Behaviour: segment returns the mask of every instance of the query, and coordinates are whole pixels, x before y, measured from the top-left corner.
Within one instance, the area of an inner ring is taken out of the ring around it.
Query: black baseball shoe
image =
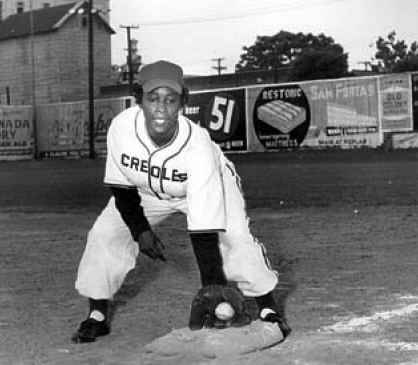
[[[276,312],[269,312],[264,318],[260,316],[261,320],[266,322],[277,323],[282,333],[283,337],[283,341],[289,336],[292,330],[287,322],[286,318],[284,316],[280,315]]]
[[[88,318],[80,324],[80,326],[77,331],[72,337],[72,342],[77,343],[83,343],[94,342],[98,336],[104,336],[110,333],[110,328],[106,321],[98,321],[93,318]]]

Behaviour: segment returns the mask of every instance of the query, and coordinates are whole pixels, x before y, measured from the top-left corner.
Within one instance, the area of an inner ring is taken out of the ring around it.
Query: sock
[[[97,321],[104,321],[105,319],[105,315],[101,312],[97,310],[94,310],[90,312],[89,318],[92,318],[96,320]]]
[[[108,312],[109,300],[103,299],[96,300],[96,299],[89,298],[90,312],[89,317],[95,319],[99,321],[102,321],[106,319]]]
[[[261,296],[255,297],[255,299],[260,311],[260,316],[261,318],[265,318],[269,313],[277,313],[277,306],[274,297],[273,298],[272,292],[270,292],[266,294]]]

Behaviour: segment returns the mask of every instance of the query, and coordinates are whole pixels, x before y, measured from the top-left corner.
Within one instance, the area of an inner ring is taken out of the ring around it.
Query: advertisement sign
[[[134,105],[134,98],[126,97],[127,98],[103,99],[99,99],[95,101],[94,106],[95,121],[94,130],[94,141],[95,151],[97,155],[102,156],[106,155],[107,149],[106,142],[107,136],[107,132],[111,122],[114,117],[126,108]]]
[[[33,118],[32,107],[28,106],[0,105],[0,160],[11,160],[30,159],[34,157],[34,149]]]
[[[414,148],[414,149],[418,148],[418,133],[414,132],[410,132],[406,133],[395,133],[391,135],[391,143],[393,148],[396,149],[405,149]]]
[[[396,74],[392,75],[384,76],[379,79],[381,100],[381,110],[382,132],[410,131],[413,129],[412,112],[411,78],[409,74]]]
[[[275,150],[283,148],[292,148],[297,147],[301,144],[305,137],[309,128],[310,122],[310,109],[308,101],[304,92],[298,84],[289,84],[287,85],[281,85],[269,86],[261,88],[253,88],[248,90],[248,113],[251,129],[252,141],[257,140],[256,143],[252,143],[252,147],[255,147],[257,143],[267,150]]]
[[[375,78],[357,78],[306,82],[295,84],[286,84],[252,88],[248,90],[248,104],[250,150],[263,150],[302,147],[332,147],[349,148],[365,146],[376,147],[381,143],[381,135],[378,120],[378,101],[377,82]]]
[[[381,142],[381,134],[379,126],[377,78],[344,79],[306,82],[302,87],[306,94],[311,108],[311,126],[303,145],[306,146],[352,148],[361,147],[377,147]]]
[[[38,149],[41,157],[63,156],[72,154],[79,155],[88,155],[88,136],[87,121],[88,115],[87,102],[82,102],[51,104],[45,104],[38,107],[37,109],[38,129],[37,127],[39,145]]]
[[[89,152],[89,105],[87,101],[51,104],[42,105],[37,108],[39,153],[41,157],[68,156],[87,156]],[[106,154],[106,136],[108,128],[112,119],[129,105],[128,98],[117,98],[113,99],[100,99],[95,101],[94,106],[94,114],[95,118],[94,127],[94,141],[95,153],[100,156]]]
[[[412,80],[412,94],[413,114],[413,130],[416,131],[418,130],[418,74],[412,74],[411,78]]]
[[[208,130],[212,139],[225,151],[247,151],[247,145],[246,119],[245,110],[245,89],[242,88],[238,89],[232,89],[193,93],[189,95],[189,100],[183,114],[190,119]]]

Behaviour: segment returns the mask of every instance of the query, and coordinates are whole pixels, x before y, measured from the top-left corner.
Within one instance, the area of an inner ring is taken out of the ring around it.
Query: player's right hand
[[[162,261],[166,261],[165,255],[164,257],[163,252],[165,248],[161,241],[150,229],[141,233],[138,237],[138,243],[140,252],[141,252],[149,257],[154,260],[158,259]]]

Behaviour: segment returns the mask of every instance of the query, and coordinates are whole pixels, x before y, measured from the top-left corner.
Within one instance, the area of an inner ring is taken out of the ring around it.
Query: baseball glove
[[[208,285],[199,290],[192,302],[189,323],[189,328],[192,330],[202,329],[203,327],[210,328],[215,328],[238,327],[246,325],[251,322],[251,318],[245,308],[244,301],[244,297],[238,289],[232,286],[216,285]],[[215,309],[220,302],[228,302],[234,308],[234,316],[228,320],[222,320],[216,317],[215,313]]]

